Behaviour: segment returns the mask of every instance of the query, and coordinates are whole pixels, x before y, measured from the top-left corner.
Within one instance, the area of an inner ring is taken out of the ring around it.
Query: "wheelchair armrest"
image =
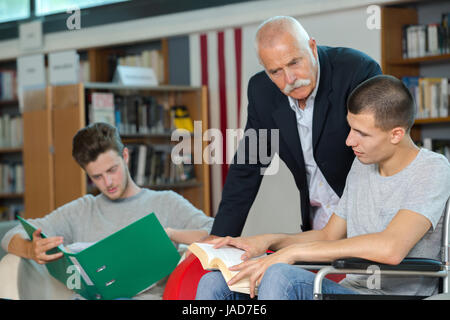
[[[332,264],[329,262],[306,262],[298,261],[293,264],[295,265],[303,265],[307,266],[309,265],[318,266],[329,266]]]
[[[440,261],[431,259],[423,258],[416,258],[410,257],[404,259],[400,264],[396,265],[381,264],[377,262],[372,261],[358,258],[351,258],[341,259],[335,260],[332,264],[333,267],[337,269],[366,269],[370,266],[376,265],[382,270],[405,271],[429,271],[434,272],[443,270],[443,263]]]

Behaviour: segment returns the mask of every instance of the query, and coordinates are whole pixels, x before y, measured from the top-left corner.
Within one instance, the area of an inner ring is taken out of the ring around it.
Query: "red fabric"
[[[209,271],[204,270],[200,262],[196,256],[191,254],[177,266],[168,279],[163,296],[163,300],[193,300],[195,299],[198,283],[203,275]]]
[[[209,80],[208,75],[209,77],[208,70],[208,58],[207,39],[207,35],[203,33],[200,37],[200,42],[201,62],[202,60],[201,67],[201,77],[202,85],[208,86]]]

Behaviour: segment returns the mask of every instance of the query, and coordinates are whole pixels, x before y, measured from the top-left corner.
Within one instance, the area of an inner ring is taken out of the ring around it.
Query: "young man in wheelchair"
[[[345,144],[353,149],[356,156],[346,182],[345,190],[337,208],[326,226],[321,230],[314,230],[293,235],[283,234],[271,234],[234,238],[228,237],[211,240],[218,247],[229,245],[245,250],[244,262],[232,268],[239,274],[229,281],[230,285],[245,277],[250,277],[250,296],[254,297],[258,285],[258,299],[312,299],[315,274],[293,265],[296,261],[311,262],[329,262],[341,258],[362,258],[382,264],[398,264],[406,257],[420,257],[440,260],[442,237],[442,224],[445,205],[450,195],[450,163],[442,155],[416,147],[409,134],[414,121],[415,107],[411,94],[401,81],[391,76],[379,75],[362,83],[349,95],[347,120],[351,128]],[[369,289],[367,283],[368,275],[348,275],[339,284],[325,278],[322,288],[323,294],[386,294],[430,296],[438,292],[438,279],[427,277],[405,278],[381,275],[381,288]],[[249,298],[243,294],[230,291],[220,272],[210,272],[203,276],[197,290],[197,299],[232,299]],[[275,253],[256,259],[249,259],[263,254],[268,250],[274,249]]]

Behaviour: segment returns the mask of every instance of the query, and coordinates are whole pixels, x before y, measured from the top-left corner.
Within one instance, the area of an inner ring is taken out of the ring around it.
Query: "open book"
[[[193,254],[197,256],[202,266],[206,270],[220,270],[226,282],[228,282],[232,277],[238,273],[238,271],[232,271],[228,268],[243,262],[241,257],[246,251],[233,247],[226,246],[218,249],[213,248],[213,244],[201,243],[193,243],[188,248]],[[250,294],[250,285],[249,278],[244,278],[228,288],[232,291],[243,293]],[[257,287],[255,291],[257,292]]]

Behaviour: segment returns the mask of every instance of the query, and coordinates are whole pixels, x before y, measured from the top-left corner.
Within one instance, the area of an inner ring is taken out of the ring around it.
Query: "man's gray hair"
[[[292,33],[290,34],[298,40],[298,44],[300,48],[309,51],[313,59],[312,51],[309,46],[308,42],[310,38],[308,34],[299,21],[292,17],[288,16],[276,16],[268,19],[261,23],[258,28],[256,33],[255,42],[255,48],[259,59],[259,51],[260,47],[269,47],[273,45],[276,40],[282,33],[287,32]]]

